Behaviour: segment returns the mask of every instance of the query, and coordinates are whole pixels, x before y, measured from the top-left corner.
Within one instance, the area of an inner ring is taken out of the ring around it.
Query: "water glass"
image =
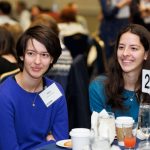
[[[110,150],[111,148],[110,149],[110,144],[108,139],[105,139],[95,138],[91,144],[91,150]]]
[[[113,112],[107,112],[107,115],[99,116],[99,127],[98,129],[99,137],[101,137],[101,138],[109,140],[110,145],[113,141],[116,134],[115,121],[115,117]]]
[[[141,104],[140,105],[139,120],[139,125],[138,125],[140,130],[144,133],[147,138],[147,141],[149,139],[150,131],[150,104],[146,103],[143,103]]]
[[[150,150],[150,141],[143,141],[139,143],[137,150]]]

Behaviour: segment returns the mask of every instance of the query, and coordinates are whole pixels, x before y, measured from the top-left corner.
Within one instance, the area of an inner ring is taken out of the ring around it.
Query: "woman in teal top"
[[[138,119],[139,104],[142,99],[144,99],[144,95],[141,91],[141,77],[142,69],[144,66],[150,51],[150,35],[147,29],[140,25],[135,24],[131,24],[122,30],[121,30],[117,38],[115,48],[114,54],[110,62],[108,74],[105,76],[98,76],[95,80],[91,82],[89,89],[90,105],[91,111],[99,112],[103,109],[106,109],[108,111],[112,111],[115,113],[115,117],[122,116],[129,116],[133,117],[136,122]]]

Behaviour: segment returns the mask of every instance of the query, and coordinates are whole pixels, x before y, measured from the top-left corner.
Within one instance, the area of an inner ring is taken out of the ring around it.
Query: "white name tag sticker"
[[[59,98],[63,95],[62,94],[55,83],[54,83],[51,85],[42,92],[39,94],[44,103],[45,103],[46,107],[48,107]]]
[[[150,94],[150,70],[144,69],[142,71],[142,92]]]

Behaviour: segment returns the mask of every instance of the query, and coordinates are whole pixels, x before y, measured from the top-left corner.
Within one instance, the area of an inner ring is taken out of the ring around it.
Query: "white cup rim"
[[[116,124],[133,124],[134,122],[133,118],[131,117],[121,116],[123,117],[117,117],[115,121]]]
[[[71,130],[69,134],[71,137],[90,137],[90,129],[84,128],[75,128]]]

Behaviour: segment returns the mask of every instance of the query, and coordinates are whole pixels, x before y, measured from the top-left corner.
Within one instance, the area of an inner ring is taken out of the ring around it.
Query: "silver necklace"
[[[135,90],[133,94],[133,95],[129,97],[130,101],[133,101],[133,99],[135,95]]]
[[[32,107],[35,107],[35,103],[38,95],[39,95],[39,92],[37,92],[32,102]],[[41,83],[41,80],[34,90],[34,92],[35,92]]]
[[[35,103],[38,95],[39,95],[39,92],[36,92],[36,94],[32,102],[32,107],[35,107]],[[43,79],[37,84],[38,85],[34,88],[33,93],[35,93],[35,92],[38,88],[42,82],[43,80]],[[16,82],[24,89],[25,89],[22,82],[21,81],[19,82],[20,81]],[[16,79],[16,81],[17,81],[17,80]]]
[[[35,106],[36,99],[39,93],[37,92],[32,103],[32,107],[36,107]]]
[[[32,107],[33,107],[37,106],[35,104],[37,97],[38,96],[40,92],[37,92],[32,103]],[[46,85],[43,89],[45,90],[47,87]]]

